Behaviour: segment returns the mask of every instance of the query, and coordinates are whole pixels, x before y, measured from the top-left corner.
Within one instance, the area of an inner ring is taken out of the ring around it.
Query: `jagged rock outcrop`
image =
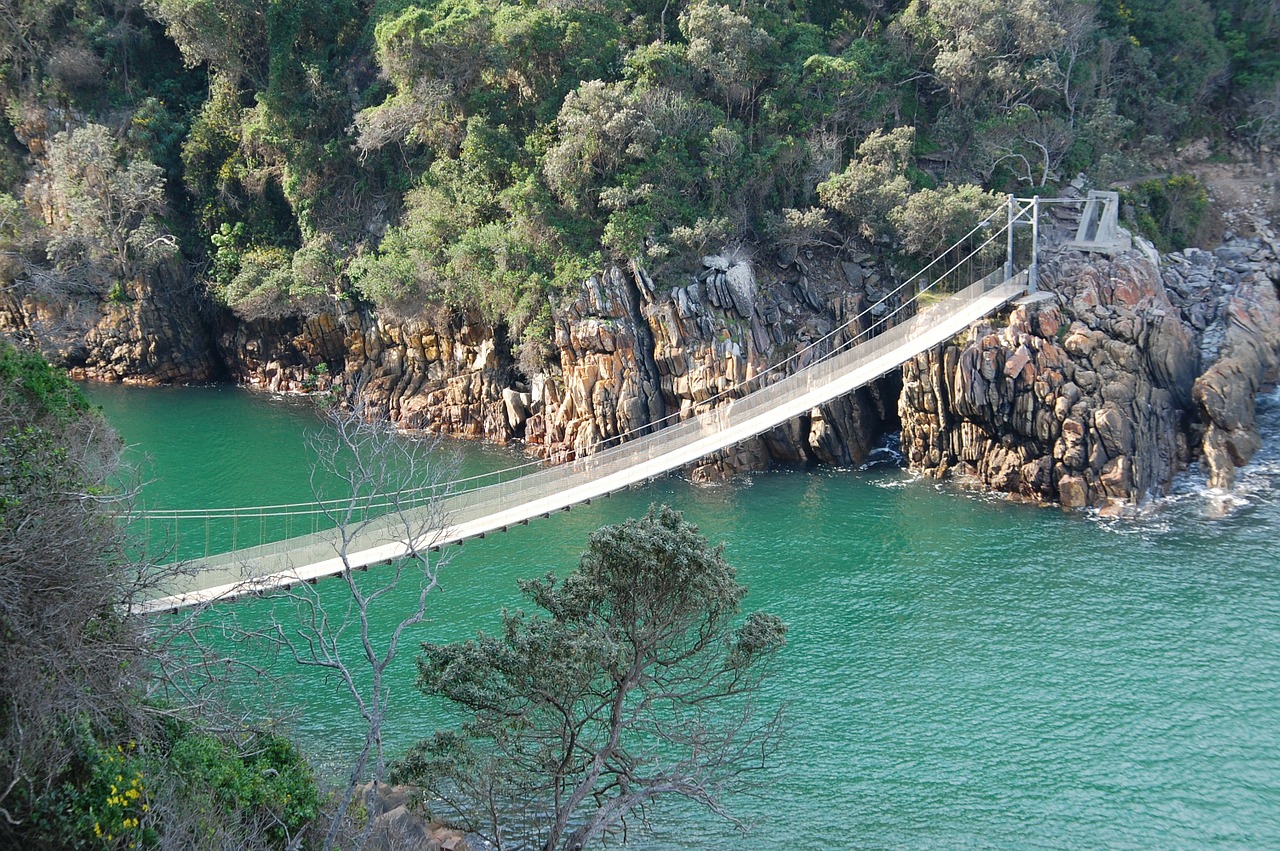
[[[346,361],[349,331],[348,324],[355,311],[323,311],[311,317],[288,315],[277,318],[235,322],[224,316],[217,338],[217,350],[225,363],[228,374],[238,382],[254,388],[276,393],[322,391],[329,389],[333,376],[342,372]]]
[[[703,274],[683,285],[661,293],[643,268],[617,269],[587,282],[574,302],[557,306],[556,344],[561,353],[559,368],[542,382],[541,407],[530,419],[526,439],[546,452],[587,453],[617,437],[644,434],[654,423],[691,417],[744,393],[744,382],[788,374],[806,364],[794,354],[848,322],[867,299],[833,260],[819,261],[824,268],[812,268],[795,255],[762,287],[756,277],[767,273],[744,258],[705,257]],[[704,460],[693,472],[694,479],[704,480],[761,468],[771,459],[798,461],[813,458],[830,463],[853,463],[863,459],[882,430],[887,393],[878,394],[878,387],[841,399],[775,431]]]
[[[601,445],[645,433],[652,424],[663,422],[667,412],[659,387],[649,327],[640,315],[639,290],[651,287],[643,270],[634,270],[628,275],[615,266],[602,276],[588,278],[574,299],[557,304],[553,313],[555,319],[554,346],[559,353],[558,370],[538,376],[531,398],[532,412],[526,428],[526,438],[532,447],[553,458],[570,458],[592,453]]]
[[[109,296],[64,291],[42,292],[40,287],[0,285],[0,330],[28,340],[69,371],[75,378],[148,384],[209,382],[226,377],[204,319],[180,271],[163,265],[151,275],[123,283]]]
[[[1164,491],[1193,454],[1203,453],[1213,486],[1229,487],[1234,467],[1245,463],[1259,444],[1252,416],[1259,389],[1276,378],[1280,344],[1280,313],[1276,306],[1276,253],[1260,240],[1245,251],[1236,246],[1213,254],[1194,250],[1166,257],[1160,270],[1142,253],[1127,253],[1115,258],[1064,251],[1042,266],[1041,292],[1018,303],[1006,319],[977,322],[963,339],[920,356],[904,366],[900,409],[903,452],[912,467],[935,477],[953,475],[986,488],[1035,500],[1056,500],[1067,506],[1106,506],[1137,502]]]
[[[1280,374],[1280,309],[1275,288],[1280,279],[1280,266],[1276,241],[1258,239],[1253,246],[1220,248],[1211,258],[1204,252],[1194,252],[1189,276],[1172,282],[1175,290],[1185,289],[1184,304],[1198,315],[1200,303],[1215,304],[1215,314],[1202,339],[1209,368],[1196,379],[1191,393],[1205,428],[1202,447],[1211,487],[1228,488],[1233,484],[1235,468],[1244,465],[1260,447],[1261,439],[1255,424],[1256,396],[1262,387],[1275,383]],[[1208,267],[1219,273],[1209,279],[1209,299],[1195,297],[1203,290],[1196,272]]]
[[[425,318],[393,322],[367,313],[349,336],[347,382],[355,381],[359,394],[372,411],[383,412],[405,429],[433,431],[459,437],[506,442],[516,433],[511,427],[503,390],[512,389],[516,379],[510,353],[505,343],[505,333],[465,315],[443,313],[433,322]]]

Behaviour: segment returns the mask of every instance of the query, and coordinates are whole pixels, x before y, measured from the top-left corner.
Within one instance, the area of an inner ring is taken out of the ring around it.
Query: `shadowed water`
[[[520,605],[515,579],[570,569],[592,528],[641,513],[655,500],[674,504],[725,550],[752,591],[746,605],[775,612],[789,624],[789,643],[768,698],[788,702],[789,731],[766,793],[733,801],[735,809],[759,825],[751,840],[790,848],[1007,847],[1280,847],[1280,566],[1275,543],[1280,534],[1280,401],[1272,396],[1263,408],[1267,444],[1232,495],[1205,494],[1193,469],[1171,496],[1132,520],[1115,521],[971,496],[888,469],[768,473],[718,487],[694,487],[674,477],[462,547],[447,569],[414,640],[454,640],[497,625],[501,607]],[[92,394],[125,437],[151,455],[148,504],[172,508],[303,500],[310,493],[302,432],[317,426],[308,406],[224,389],[153,390],[92,387]],[[284,698],[304,747],[330,762],[357,740],[350,707],[338,688],[286,669],[293,688]],[[646,848],[739,848],[745,843],[721,821],[674,805],[657,811],[653,831],[635,843]],[[397,750],[444,722],[438,709],[413,692],[412,644],[399,661],[390,739]],[[514,455],[468,446],[470,470],[509,463]],[[267,616],[267,603],[246,601],[234,610],[247,623]]]

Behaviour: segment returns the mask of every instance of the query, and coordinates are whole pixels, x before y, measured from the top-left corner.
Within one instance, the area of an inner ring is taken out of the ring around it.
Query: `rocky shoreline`
[[[29,340],[80,379],[148,384],[231,381],[268,392],[307,392],[356,387],[363,405],[404,427],[502,443],[521,440],[534,455],[563,461],[715,406],[735,386],[767,369],[793,371],[804,364],[791,357],[811,341],[825,336],[880,294],[887,275],[868,254],[860,263],[827,255],[803,257],[785,250],[779,258],[753,262],[746,258],[708,257],[703,274],[681,286],[662,287],[639,264],[609,268],[554,305],[553,360],[526,371],[511,350],[504,330],[465,314],[443,311],[405,319],[339,301],[313,315],[242,321],[224,310],[198,309],[174,273],[131,282],[116,300],[86,298],[57,301],[0,291],[0,330]],[[854,464],[864,458],[885,426],[895,421],[896,382],[893,378],[816,410],[808,417],[704,461],[692,474],[702,481],[764,467],[772,460]]]
[[[502,443],[520,441],[536,456],[565,461],[724,403],[741,383],[771,369],[787,373],[805,365],[795,354],[863,313],[890,292],[893,275],[869,254],[782,250],[766,258],[733,253],[704,257],[702,273],[681,283],[655,282],[642,266],[611,267],[553,305],[553,358],[535,368],[522,367],[502,328],[447,310],[405,319],[340,301],[311,315],[245,321],[199,302],[176,269],[128,284],[117,298],[53,300],[0,295],[0,330],[32,340],[82,379],[147,383],[233,381],[272,393],[356,389],[363,404],[404,427]],[[1152,260],[1152,252],[1132,251],[1112,257],[1064,248],[1051,253],[1042,264],[1040,291],[1003,316],[978,322],[961,338],[916,358],[895,374],[701,463],[687,472],[699,482],[764,468],[773,462],[857,465],[885,433],[901,429],[903,454],[912,469],[1028,500],[1114,509],[1166,491],[1175,473],[1201,456],[1213,487],[1226,488],[1259,445],[1252,417],[1258,392],[1280,372],[1280,248],[1265,223],[1252,238],[1233,238],[1213,253],[1194,249]]]
[[[1236,467],[1246,464],[1260,444],[1253,417],[1259,391],[1280,377],[1280,308],[1276,296],[1280,257],[1274,234],[1264,228],[1256,238],[1235,239],[1212,253],[1195,249],[1162,257],[1159,268],[1141,251],[1110,257],[1063,249],[1043,265],[1040,292],[1017,303],[1006,320],[977,322],[965,337],[906,363],[900,407],[903,446],[910,466],[930,476],[955,478],[1024,499],[1115,510],[1167,492],[1173,478],[1194,457],[1202,458],[1212,487],[1230,488]]]

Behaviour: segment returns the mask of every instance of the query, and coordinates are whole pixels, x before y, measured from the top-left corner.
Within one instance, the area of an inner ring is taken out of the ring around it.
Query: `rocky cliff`
[[[500,442],[521,441],[536,455],[564,461],[700,412],[743,392],[743,382],[801,368],[806,345],[848,324],[847,335],[876,317],[864,309],[886,294],[890,277],[872,257],[789,252],[778,257],[714,256],[705,258],[699,276],[656,282],[638,265],[608,268],[553,304],[553,359],[536,368],[522,367],[508,345],[506,330],[448,310],[396,317],[340,300],[312,315],[245,321],[206,305],[173,268],[105,295],[44,298],[30,288],[0,290],[0,327],[30,337],[83,378],[148,382],[198,382],[226,378],[275,393],[341,388],[405,427]],[[781,461],[851,464],[861,461],[881,435],[901,423],[903,451],[911,467],[933,476],[954,476],[992,490],[1071,506],[1127,504],[1161,492],[1190,460],[1201,456],[1213,486],[1229,487],[1236,467],[1246,462],[1260,443],[1252,418],[1257,394],[1280,370],[1280,313],[1275,288],[1280,272],[1276,239],[1268,230],[1210,252],[1193,250],[1153,260],[1140,252],[1111,257],[1064,251],[1044,262],[1040,291],[1003,315],[976,324],[965,337],[914,359],[896,376],[831,403],[754,440],[704,460],[691,474],[698,480],[718,478]]]
[[[8,269],[8,280],[0,280],[0,330],[41,348],[54,362],[69,369],[75,378],[148,384],[206,382],[224,379],[227,374],[192,288],[180,269],[165,265],[149,275],[122,283],[108,294],[69,291],[62,280],[28,282],[26,286],[13,286],[18,270]]]
[[[201,382],[223,377],[269,392],[307,392],[341,387],[402,426],[498,442],[523,441],[534,454],[563,461],[704,411],[744,392],[743,383],[767,373],[787,374],[805,365],[795,354],[836,329],[885,294],[888,276],[869,255],[847,258],[791,252],[759,262],[735,254],[705,258],[701,274],[676,282],[655,282],[641,266],[611,267],[555,301],[551,360],[532,370],[518,366],[504,331],[464,314],[440,310],[405,318],[340,301],[313,314],[246,321],[206,304],[175,278],[137,282],[115,299],[91,294],[48,300],[14,287],[0,303],[0,327],[25,332],[81,378],[145,382]],[[889,379],[703,462],[692,474],[701,480],[764,467],[771,460],[856,464],[895,417],[896,379]]]
[[[663,293],[637,265],[588,280],[574,301],[557,306],[556,348],[560,351],[560,366],[539,379],[525,438],[547,454],[587,452],[620,438],[642,434],[653,424],[687,418],[744,393],[744,384],[770,371],[785,375],[805,365],[794,354],[849,321],[868,300],[865,267],[819,258],[784,257],[778,264],[756,264],[743,257],[706,257],[703,274]],[[892,415],[892,385],[879,385],[816,410],[784,427],[706,460],[692,473],[697,480],[759,468],[771,459],[846,464],[862,461],[881,432],[885,418]]]
[[[789,258],[785,266],[716,257],[708,258],[702,276],[664,290],[640,266],[614,267],[585,281],[577,292],[558,300],[553,309],[555,360],[528,375],[516,365],[500,330],[446,315],[421,324],[389,323],[367,316],[349,316],[344,381],[360,388],[365,400],[408,428],[425,428],[497,441],[522,440],[533,453],[560,461],[581,456],[723,403],[742,392],[741,384],[769,369],[788,373],[804,365],[790,357],[807,342],[828,334],[866,300],[866,281],[879,279],[873,267],[851,264],[848,270],[832,259]],[[761,467],[773,459],[854,463],[864,457],[890,417],[896,389],[890,382],[813,411],[808,417],[705,461],[692,474],[703,480]],[[756,278],[767,273],[769,280],[762,287]]]
[[[1063,250],[1043,264],[1039,293],[1019,301],[1007,315],[976,323],[965,337],[906,363],[899,406],[904,451],[912,467],[934,477],[953,476],[986,488],[1034,500],[1056,500],[1067,506],[1118,506],[1161,493],[1192,457],[1203,456],[1212,486],[1230,487],[1235,467],[1245,464],[1259,444],[1252,417],[1259,388],[1276,380],[1280,343],[1280,308],[1276,300],[1277,248],[1273,234],[1267,231],[1210,253],[1196,249],[1164,257],[1158,266],[1141,251],[1110,257]]]

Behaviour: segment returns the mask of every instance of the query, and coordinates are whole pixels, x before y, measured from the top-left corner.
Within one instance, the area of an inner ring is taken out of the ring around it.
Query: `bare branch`
[[[353,762],[322,847],[332,849],[346,827],[346,816],[364,782],[374,791],[387,773],[382,732],[393,687],[385,675],[399,652],[406,631],[424,619],[430,593],[437,587],[439,570],[451,560],[451,550],[433,551],[433,531],[445,527],[441,504],[456,470],[456,462],[445,457],[437,437],[415,442],[400,435],[388,421],[367,418],[364,408],[345,409],[335,406],[329,409],[325,428],[309,441],[315,460],[312,478],[313,494],[318,502],[331,497],[332,482],[338,481],[346,494],[342,502],[324,502],[326,516],[337,531],[335,548],[344,565],[339,577],[346,593],[339,603],[305,583],[280,593],[269,630],[269,639],[301,666],[317,668],[332,673],[364,723],[363,742]],[[357,537],[375,521],[384,522],[391,517],[396,539],[412,543],[409,554],[395,564],[365,573],[353,569],[349,557]],[[379,620],[392,603],[405,608],[389,630]],[[368,507],[373,504],[390,505],[388,513],[374,516]],[[421,494],[433,494],[424,505]],[[371,818],[364,831],[373,829]]]

